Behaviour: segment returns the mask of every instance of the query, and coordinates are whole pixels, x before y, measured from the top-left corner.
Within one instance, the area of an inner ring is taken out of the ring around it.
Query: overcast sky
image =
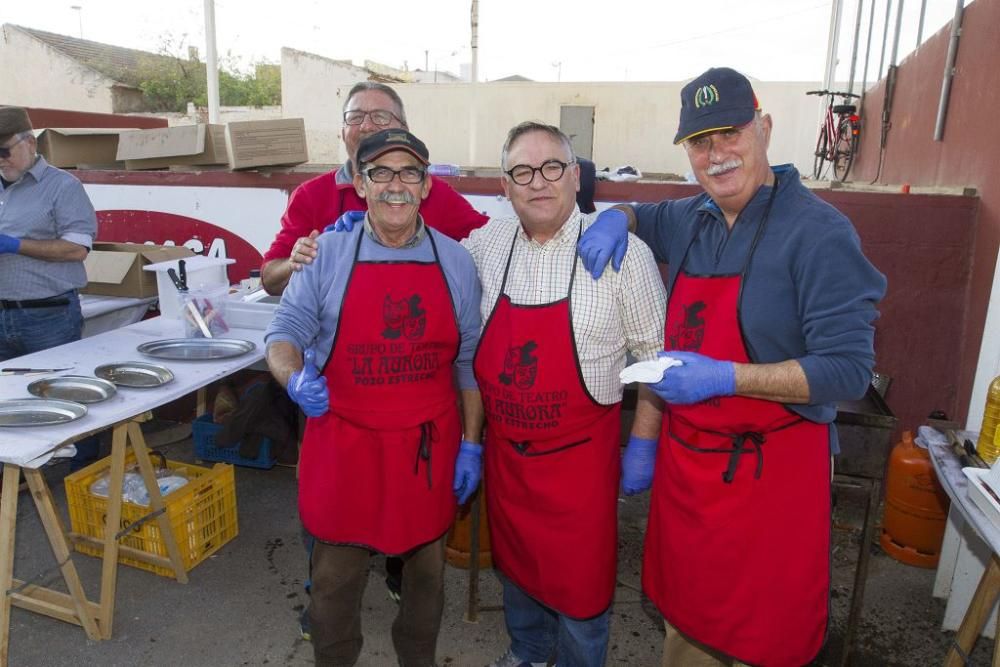
[[[666,81],[691,78],[710,66],[727,64],[761,80],[820,81],[823,77],[831,13],[831,0],[688,0],[479,0],[479,79],[490,80],[517,73],[539,81]],[[367,58],[400,68],[458,71],[460,64],[470,60],[470,0],[281,0],[215,0],[218,52],[238,57],[244,65],[261,60],[279,62],[282,45],[360,64]],[[197,46],[204,58],[204,0],[27,0],[1,0],[0,21],[78,37],[91,40],[146,50],[185,53],[187,44]],[[838,80],[848,79],[857,0],[844,0]],[[904,2],[899,60],[914,49],[920,8],[919,0]],[[924,40],[952,19],[956,0],[927,0]],[[877,74],[887,0],[875,0],[875,26],[868,82]],[[860,82],[871,0],[864,0],[860,55],[855,78]],[[899,0],[894,1],[890,21],[888,58]]]

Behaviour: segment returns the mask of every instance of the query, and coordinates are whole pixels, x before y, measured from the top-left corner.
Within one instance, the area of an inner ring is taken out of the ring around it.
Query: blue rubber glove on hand
[[[352,231],[355,224],[365,219],[366,212],[357,210],[351,210],[345,212],[333,223],[327,226],[324,230],[326,232],[334,231],[335,232],[348,232]]]
[[[464,505],[478,486],[481,478],[482,445],[463,440],[460,445],[459,453],[456,459],[454,476],[453,489],[459,505]]]
[[[315,350],[307,349],[304,356],[304,365],[302,369],[293,373],[288,380],[287,392],[291,399],[297,404],[308,417],[320,417],[329,410],[329,397],[326,378],[320,375],[315,363]]]
[[[583,234],[578,244],[578,253],[585,267],[595,280],[601,276],[610,260],[615,271],[619,271],[627,251],[628,243],[628,216],[618,209],[608,209],[601,212],[593,223]]]
[[[653,477],[658,439],[647,439],[632,435],[629,439],[622,461],[622,477],[621,486],[625,495],[630,496],[645,491],[651,487]]]
[[[14,254],[18,252],[21,244],[20,239],[6,234],[0,234],[0,254]]]
[[[647,383],[651,390],[668,403],[677,404],[694,404],[717,396],[732,396],[735,392],[735,368],[733,362],[716,360],[694,352],[671,351],[658,353],[660,357],[669,356],[681,361],[683,365],[667,368],[659,382]]]

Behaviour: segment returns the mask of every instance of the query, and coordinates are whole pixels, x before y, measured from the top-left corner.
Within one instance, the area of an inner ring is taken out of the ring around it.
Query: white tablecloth
[[[107,401],[89,405],[88,414],[78,420],[54,426],[24,427],[0,427],[0,463],[13,463],[30,468],[37,468],[44,464],[60,446],[167,403],[262,360],[264,351],[262,330],[232,329],[227,337],[252,341],[257,349],[238,357],[213,361],[182,361],[160,360],[143,356],[135,350],[139,344],[160,339],[184,337],[182,321],[158,317],[43,351],[9,360],[2,365],[9,367],[53,368],[66,367],[73,369],[52,375],[93,375],[94,368],[105,363],[141,361],[164,365],[174,373],[175,380],[156,388],[142,389],[119,387],[116,395]],[[46,375],[0,375],[0,400],[31,397],[26,388],[29,383]]]

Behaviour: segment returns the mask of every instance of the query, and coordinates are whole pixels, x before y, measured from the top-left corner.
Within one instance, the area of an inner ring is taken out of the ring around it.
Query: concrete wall
[[[114,82],[100,73],[85,67],[62,53],[11,26],[4,26],[0,34],[0,103],[27,106],[107,113],[115,112],[112,88]]]
[[[891,111],[891,121],[878,182],[889,184],[972,186],[978,190],[980,202],[975,228],[965,241],[964,256],[953,262],[947,245],[931,256],[908,257],[908,261],[922,261],[928,271],[949,282],[959,276],[962,286],[949,297],[961,310],[956,314],[964,326],[953,336],[940,335],[941,313],[923,291],[912,291],[907,297],[926,306],[926,317],[913,321],[910,334],[934,340],[939,346],[956,348],[960,353],[954,364],[955,419],[966,418],[969,429],[979,430],[988,383],[1000,372],[1000,187],[1000,164],[996,152],[1000,142],[1000,125],[996,121],[996,110],[1000,104],[1000,88],[996,87],[1000,56],[996,46],[996,26],[1000,24],[1000,0],[976,0],[965,9],[943,140],[934,142],[933,135],[951,25],[942,29],[900,64]],[[855,181],[872,181],[878,172],[880,127],[886,81],[882,81],[866,93],[861,148],[852,176]],[[890,282],[889,291],[899,288]]]
[[[285,118],[304,117],[310,162],[331,164],[343,162],[340,132],[342,117],[343,97],[354,83],[368,79],[368,73],[361,68],[312,54],[288,48],[282,48],[281,63],[282,113]]]
[[[567,83],[499,82],[491,83],[394,84],[405,104],[411,130],[427,142],[434,162],[458,164],[467,167],[498,167],[500,149],[507,131],[522,120],[535,119],[558,125],[561,105],[595,106],[594,158],[599,168],[631,164],[644,172],[684,174],[690,169],[683,150],[672,145],[680,109],[679,94],[684,82],[656,83]],[[307,53],[282,49],[282,91],[284,116],[305,118],[312,162],[342,162],[339,111],[348,88],[364,76],[339,63]],[[803,95],[820,84],[805,82],[754,82],[763,109],[774,117],[776,127],[770,152],[773,163],[794,162],[803,173],[810,173],[819,119],[819,100]]]

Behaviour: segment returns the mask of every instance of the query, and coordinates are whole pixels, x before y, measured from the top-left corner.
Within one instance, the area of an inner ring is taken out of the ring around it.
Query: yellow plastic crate
[[[185,571],[189,571],[238,534],[237,508],[233,465],[217,464],[211,468],[167,460],[166,464],[171,470],[188,478],[187,484],[164,497],[166,513],[179,549]],[[90,493],[89,489],[95,481],[109,472],[111,463],[107,457],[66,477],[64,481],[73,532],[103,540],[108,499]],[[168,554],[155,518],[132,528],[119,544],[167,558]],[[175,574],[170,568],[158,566],[120,553],[118,562],[172,578]],[[151,508],[123,501],[121,527],[131,524],[149,513]],[[99,557],[103,555],[103,547],[79,542],[74,546],[78,552]],[[126,458],[126,471],[135,463],[135,455],[131,451]]]

